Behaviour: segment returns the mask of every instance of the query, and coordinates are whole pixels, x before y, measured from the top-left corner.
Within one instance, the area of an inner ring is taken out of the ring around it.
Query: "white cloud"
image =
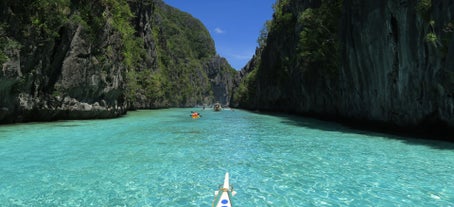
[[[232,55],[231,53],[231,57],[239,60],[250,60],[255,53],[255,50],[253,49],[245,49],[245,50],[233,53]]]
[[[225,31],[218,27],[213,30],[218,34],[222,34],[226,32]]]
[[[237,54],[233,54],[232,57],[239,60],[248,60],[252,58],[252,55],[245,55]]]

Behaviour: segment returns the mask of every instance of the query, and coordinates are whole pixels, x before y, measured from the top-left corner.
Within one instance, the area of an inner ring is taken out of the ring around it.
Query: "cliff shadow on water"
[[[316,115],[298,115],[279,112],[269,112],[255,111],[252,113],[264,114],[281,118],[282,119],[281,123],[294,126],[320,130],[330,132],[336,132],[354,134],[358,134],[373,138],[383,138],[397,140],[410,145],[421,145],[430,147],[435,149],[448,150],[454,150],[454,136],[453,138],[454,131],[448,131],[442,127],[441,129],[436,127],[426,130],[418,128],[419,129],[413,128],[412,129],[406,128],[404,129],[397,126],[390,126],[384,123],[360,122],[353,120],[347,120],[339,121],[339,118],[315,116]]]

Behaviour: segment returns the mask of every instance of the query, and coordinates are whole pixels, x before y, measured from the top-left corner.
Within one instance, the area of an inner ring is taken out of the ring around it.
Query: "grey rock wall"
[[[167,5],[161,0],[127,1],[134,16],[129,22],[135,31],[134,35],[138,38],[139,46],[134,44],[135,54],[140,56],[133,66],[126,67],[126,42],[110,12],[116,12],[107,6],[110,2],[88,1],[71,1],[70,6],[55,13],[69,19],[60,22],[55,19],[57,15],[51,12],[42,15],[44,25],[50,27],[49,32],[31,23],[31,18],[39,8],[49,9],[52,5],[29,5],[25,2],[11,1],[0,1],[0,61],[2,62],[0,74],[0,123],[8,123],[32,121],[48,121],[62,119],[77,119],[108,118],[121,116],[129,109],[143,109],[169,107],[192,107],[201,103],[208,104],[218,101],[225,105],[229,103],[236,73],[224,59],[215,55],[214,43],[206,29],[201,22],[190,15]],[[4,63],[4,54],[9,58]],[[183,46],[179,43],[190,43]]]
[[[454,20],[450,13],[454,6],[446,1],[435,1],[430,12],[433,14],[431,20],[436,23],[432,29],[429,22],[423,19],[416,9],[417,1],[361,1],[351,0],[345,2],[345,18],[343,24],[342,37],[345,44],[343,55],[345,61],[341,71],[340,80],[341,103],[340,110],[343,116],[360,119],[381,121],[403,126],[415,126],[425,124],[440,124],[444,123],[454,127],[453,111],[454,101],[452,94],[454,90],[452,86],[454,79],[448,78],[454,69],[454,65],[449,61],[452,57],[452,39],[453,33],[443,29]],[[434,44],[425,40],[426,35],[433,30],[438,37],[438,41]],[[447,54],[443,51],[445,47],[449,48]],[[446,42],[440,42],[445,38]]]
[[[432,5],[424,14],[417,10],[419,1],[413,0],[396,1],[390,0],[377,1],[369,0],[343,0],[342,15],[337,18],[339,22],[338,39],[340,46],[340,61],[335,72],[330,72],[318,67],[308,69],[297,55],[299,35],[303,28],[296,20],[307,7],[319,8],[321,1],[304,2],[294,0],[283,10],[292,14],[295,18],[284,30],[270,31],[265,48],[251,63],[261,63],[258,67],[254,64],[246,66],[241,73],[243,77],[252,70],[251,67],[257,67],[257,78],[253,97],[246,103],[236,100],[242,108],[282,111],[286,112],[312,115],[342,121],[351,121],[362,124],[366,123],[406,130],[437,131],[446,134],[454,131],[454,1],[432,1]],[[435,40],[427,40],[429,32],[435,34]]]
[[[212,90],[214,99],[212,103],[218,102],[224,105],[230,105],[233,87],[234,87],[234,83],[239,78],[236,72],[231,71],[231,67],[225,58],[223,58],[216,56],[206,63],[205,63],[204,67],[211,85]]]
[[[88,35],[87,28],[76,22],[69,22],[61,27],[58,35],[54,38],[45,37],[38,34],[30,36],[22,36],[20,32],[30,26],[23,24],[10,16],[20,16],[22,11],[12,7],[4,7],[1,13],[9,28],[14,28],[19,31],[8,30],[7,39],[11,39],[21,45],[13,50],[7,50],[9,60],[4,63],[0,75],[0,104],[1,108],[0,115],[0,123],[8,123],[32,121],[48,121],[62,119],[84,119],[117,117],[125,113],[127,108],[122,92],[125,86],[124,75],[125,71],[120,51],[121,43],[118,32],[114,31],[109,24],[105,24],[99,37],[100,41],[96,41]],[[99,61],[100,54],[107,54],[108,58]],[[106,52],[108,46],[112,49],[111,53]]]

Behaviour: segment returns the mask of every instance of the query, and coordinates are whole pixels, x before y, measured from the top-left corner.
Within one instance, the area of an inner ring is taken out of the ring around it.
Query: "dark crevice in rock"
[[[396,45],[398,45],[399,37],[399,32],[397,20],[394,16],[391,16],[391,25],[393,40]]]

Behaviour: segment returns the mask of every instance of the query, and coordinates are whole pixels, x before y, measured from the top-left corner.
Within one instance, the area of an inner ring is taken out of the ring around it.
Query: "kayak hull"
[[[236,192],[234,191],[232,186],[230,186],[229,181],[229,175],[227,172],[225,175],[224,184],[220,187],[219,191],[215,191],[215,198],[213,202],[213,207],[232,207],[231,199],[232,197]]]

